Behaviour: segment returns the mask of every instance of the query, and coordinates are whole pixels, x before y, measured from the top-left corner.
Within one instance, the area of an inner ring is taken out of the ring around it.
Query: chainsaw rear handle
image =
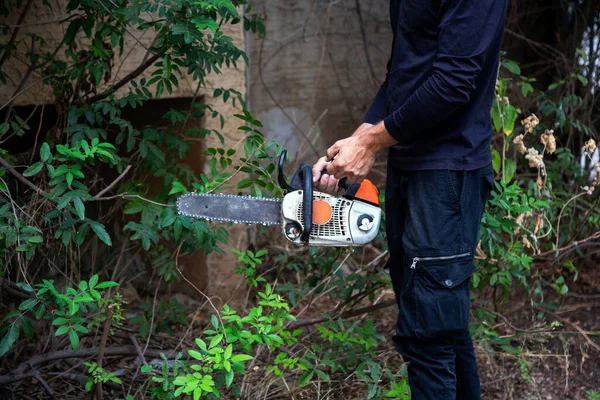
[[[352,188],[354,192],[355,192],[360,184],[355,182],[351,185],[347,183],[347,178],[344,177],[338,181],[338,188],[343,189],[347,192]],[[321,171],[321,175],[329,175],[329,174],[326,168]]]
[[[347,178],[341,178],[338,183],[338,187],[345,190],[343,197],[352,200],[360,200],[379,207],[379,192],[376,186],[368,179],[364,179],[361,183],[355,182],[352,184],[347,184]],[[321,173],[328,176],[328,172],[325,168]]]

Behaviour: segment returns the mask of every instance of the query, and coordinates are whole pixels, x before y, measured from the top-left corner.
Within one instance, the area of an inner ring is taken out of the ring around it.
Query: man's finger
[[[337,141],[335,144],[330,147],[327,151],[327,161],[331,162],[336,156],[339,152],[339,146]]]
[[[328,180],[327,189],[327,193],[334,193],[336,189],[338,180],[334,178],[334,177],[330,175]]]
[[[334,163],[336,162],[332,162],[327,165],[327,171],[329,175],[334,176],[337,171],[337,165]]]
[[[313,167],[312,171],[313,177],[313,183],[314,183],[318,182],[321,178],[322,171],[326,168],[327,164],[325,157],[321,157]]]

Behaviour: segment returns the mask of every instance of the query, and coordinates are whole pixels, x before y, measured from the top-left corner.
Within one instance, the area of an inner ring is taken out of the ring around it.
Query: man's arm
[[[443,12],[438,33],[438,53],[433,65],[433,73],[398,109],[384,119],[386,130],[400,143],[410,142],[421,133],[430,129],[445,119],[458,108],[468,103],[476,85],[476,80],[485,62],[485,55],[503,27],[506,2],[494,0],[442,0],[441,5]]]
[[[387,103],[387,98],[388,78],[392,60],[391,57],[387,64],[386,76],[384,81],[380,87],[364,119],[364,123],[374,125],[378,123],[388,116]],[[393,42],[395,42],[395,38]],[[393,47],[392,50],[393,53]]]
[[[382,122],[388,114],[387,109],[387,99],[386,101],[388,82],[388,78],[392,60],[390,56],[387,66],[385,79],[378,91],[364,119],[364,121],[355,131],[350,137],[358,136],[372,128],[377,124]],[[325,175],[321,173],[330,163],[330,158],[326,156],[319,159],[313,167],[313,182],[317,184],[317,189],[324,192],[331,193],[337,191],[338,180],[332,175]],[[394,37],[393,43],[396,42]]]

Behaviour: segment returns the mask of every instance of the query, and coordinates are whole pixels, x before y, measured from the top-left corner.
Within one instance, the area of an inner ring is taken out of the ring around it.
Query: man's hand
[[[328,149],[326,161],[331,161],[327,168],[328,173],[337,179],[348,178],[348,185],[357,182],[362,182],[366,177],[370,171],[375,161],[376,156],[379,151],[396,143],[387,131],[383,123],[381,123],[354,134],[352,137],[338,141],[334,145]]]
[[[337,179],[348,178],[348,185],[357,182],[362,182],[366,177],[374,164],[377,152],[366,144],[363,138],[359,135],[338,141],[327,150],[327,159],[332,161],[327,167],[328,173]]]
[[[332,175],[322,173],[328,166],[331,163],[327,161],[327,157],[321,157],[313,167],[313,183],[316,184],[316,189],[322,192],[332,194],[336,193],[338,189],[338,184],[339,180]]]
[[[313,181],[316,185],[317,190],[326,193],[334,194],[339,190],[338,186],[339,180],[332,175],[328,174],[321,174],[327,168],[330,163],[327,159],[327,157],[321,157],[313,167]],[[363,123],[355,131],[352,136],[356,136],[365,131],[373,127],[375,125],[367,123]]]

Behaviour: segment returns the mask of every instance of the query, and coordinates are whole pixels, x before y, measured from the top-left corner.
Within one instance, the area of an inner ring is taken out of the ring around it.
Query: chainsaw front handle
[[[302,211],[305,225],[301,235],[301,241],[308,243],[312,226],[313,202],[313,192],[312,169],[309,165],[303,165],[300,167],[299,174],[303,184],[303,202]]]

